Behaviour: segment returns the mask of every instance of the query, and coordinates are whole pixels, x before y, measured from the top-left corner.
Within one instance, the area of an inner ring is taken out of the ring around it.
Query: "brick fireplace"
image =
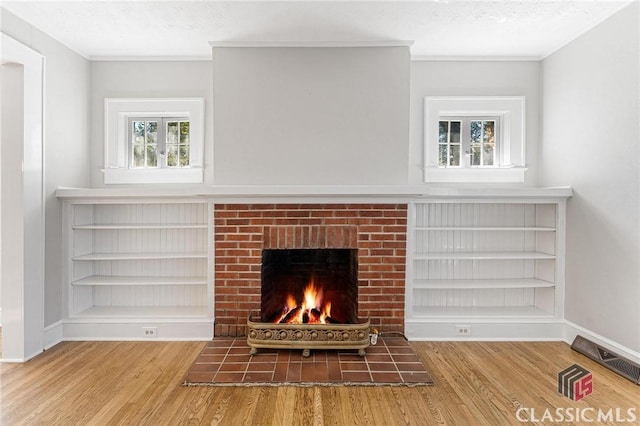
[[[263,249],[308,249],[319,248],[356,249],[358,264],[358,316],[364,319],[368,318],[373,326],[383,331],[404,331],[405,280],[407,204],[216,204],[215,209],[215,282],[214,286],[215,336],[245,336],[248,316],[260,313],[261,299],[261,266]]]

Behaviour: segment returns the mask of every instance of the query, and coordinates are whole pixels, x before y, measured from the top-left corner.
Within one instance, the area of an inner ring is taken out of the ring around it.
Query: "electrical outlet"
[[[456,337],[457,336],[462,337],[466,337],[471,335],[471,326],[469,325],[456,325],[455,330]]]
[[[157,336],[158,330],[157,332],[157,327],[142,327],[143,335],[144,337],[149,338],[156,338]]]

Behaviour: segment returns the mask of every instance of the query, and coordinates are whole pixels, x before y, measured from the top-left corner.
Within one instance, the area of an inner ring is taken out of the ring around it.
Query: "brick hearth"
[[[383,331],[404,331],[405,280],[407,204],[217,204],[215,208],[215,287],[214,292],[215,336],[242,336],[246,334],[246,325],[249,314],[256,314],[260,311],[261,271],[262,249],[307,248],[358,248],[358,314],[360,318],[369,318],[372,325]]]

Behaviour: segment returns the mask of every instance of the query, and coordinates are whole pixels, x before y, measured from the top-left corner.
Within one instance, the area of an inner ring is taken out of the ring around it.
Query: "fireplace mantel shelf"
[[[572,195],[571,187],[536,188],[528,187],[483,188],[477,187],[437,187],[394,185],[368,186],[363,185],[327,186],[210,186],[159,188],[148,187],[106,188],[57,188],[56,195],[59,199],[80,199],[155,198],[171,199],[195,197],[209,199],[215,202],[241,202],[260,203],[283,202],[368,202],[385,201],[396,202],[431,199],[463,200],[482,199],[535,199],[566,198]]]

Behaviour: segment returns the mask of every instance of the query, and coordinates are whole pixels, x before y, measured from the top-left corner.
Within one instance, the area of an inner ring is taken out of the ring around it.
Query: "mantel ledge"
[[[430,199],[469,200],[494,199],[565,199],[572,196],[572,188],[568,186],[547,188],[515,187],[492,188],[488,187],[454,186],[441,187],[435,186],[387,185],[330,185],[324,186],[293,185],[289,186],[194,186],[188,187],[180,186],[159,188],[145,187],[105,188],[57,188],[56,197],[60,199],[73,200],[93,199],[98,200],[123,199],[182,199],[199,198],[210,199],[215,202],[326,202],[330,201],[349,202],[365,202],[369,200],[401,202],[407,202]]]

